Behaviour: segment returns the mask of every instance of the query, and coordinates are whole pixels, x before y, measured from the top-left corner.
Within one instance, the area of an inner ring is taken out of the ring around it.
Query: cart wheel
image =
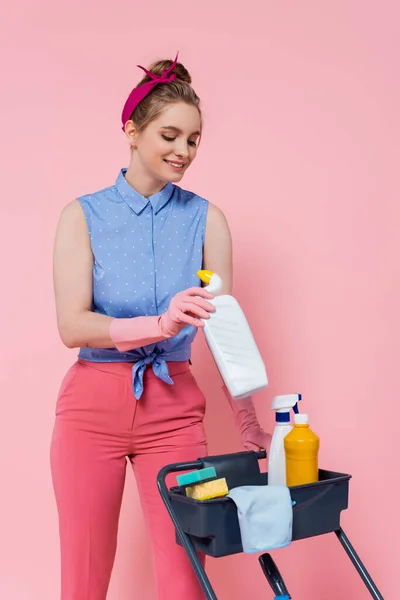
[[[280,598],[280,600],[290,600],[291,597],[286,587],[282,577],[278,569],[276,564],[269,553],[265,553],[259,557],[259,561],[264,574],[277,598]]]

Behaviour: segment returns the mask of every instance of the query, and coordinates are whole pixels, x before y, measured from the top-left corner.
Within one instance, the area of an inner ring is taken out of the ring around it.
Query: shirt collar
[[[125,176],[127,169],[121,169],[121,170],[116,181],[116,187],[123,200],[133,209],[136,214],[140,214],[150,201],[150,203],[155,213],[159,212],[167,203],[170,199],[172,195],[174,187],[172,183],[168,182],[159,192],[146,198],[136,191],[126,180]]]

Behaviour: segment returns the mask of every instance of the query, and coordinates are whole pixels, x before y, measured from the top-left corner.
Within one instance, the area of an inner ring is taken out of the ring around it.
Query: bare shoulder
[[[54,250],[56,257],[68,255],[72,253],[91,253],[91,246],[89,233],[83,209],[79,201],[75,199],[69,202],[61,211],[55,235]]]
[[[209,203],[207,217],[207,222],[220,224],[224,224],[228,227],[228,223],[225,215],[223,211],[219,207],[214,204],[210,202]]]
[[[64,206],[61,211],[59,219],[59,223],[77,224],[81,223],[85,223],[85,219],[84,214],[82,207],[80,203],[76,198]]]
[[[69,235],[73,237],[79,236],[81,238],[89,238],[89,234],[83,209],[79,201],[75,199],[71,201],[66,205],[62,209],[59,217],[56,236],[62,236]]]
[[[230,231],[228,222],[226,217],[223,211],[217,206],[213,203],[209,202],[206,224],[206,238],[214,235],[222,235],[226,237],[230,238]]]

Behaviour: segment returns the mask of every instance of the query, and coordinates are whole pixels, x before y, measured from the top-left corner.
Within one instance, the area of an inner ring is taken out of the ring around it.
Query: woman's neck
[[[140,194],[144,197],[147,198],[161,191],[167,183],[157,180],[149,174],[144,172],[144,169],[140,165],[134,164],[131,162],[125,174],[126,181]]]

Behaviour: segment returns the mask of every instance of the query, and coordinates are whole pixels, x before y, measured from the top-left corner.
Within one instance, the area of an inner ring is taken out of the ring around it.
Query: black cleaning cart
[[[157,483],[160,493],[176,529],[177,543],[183,546],[187,553],[200,583],[208,600],[218,600],[198,556],[197,551],[213,557],[220,557],[243,552],[236,506],[230,498],[226,497],[204,501],[199,501],[186,497],[185,491],[178,487],[167,488],[166,477],[170,474],[213,466],[218,476],[226,478],[229,489],[245,485],[267,485],[269,474],[260,472],[259,461],[267,456],[265,452],[242,452],[238,453],[202,458],[192,462],[171,464],[162,468],[158,475]],[[374,599],[383,600],[382,596],[341,527],[340,520],[341,511],[348,508],[349,482],[352,476],[325,470],[319,470],[319,482],[290,488],[290,492],[293,503],[293,541],[329,533],[335,533],[351,561]],[[280,574],[270,554],[266,553],[259,557],[260,565],[276,596],[291,598]]]

